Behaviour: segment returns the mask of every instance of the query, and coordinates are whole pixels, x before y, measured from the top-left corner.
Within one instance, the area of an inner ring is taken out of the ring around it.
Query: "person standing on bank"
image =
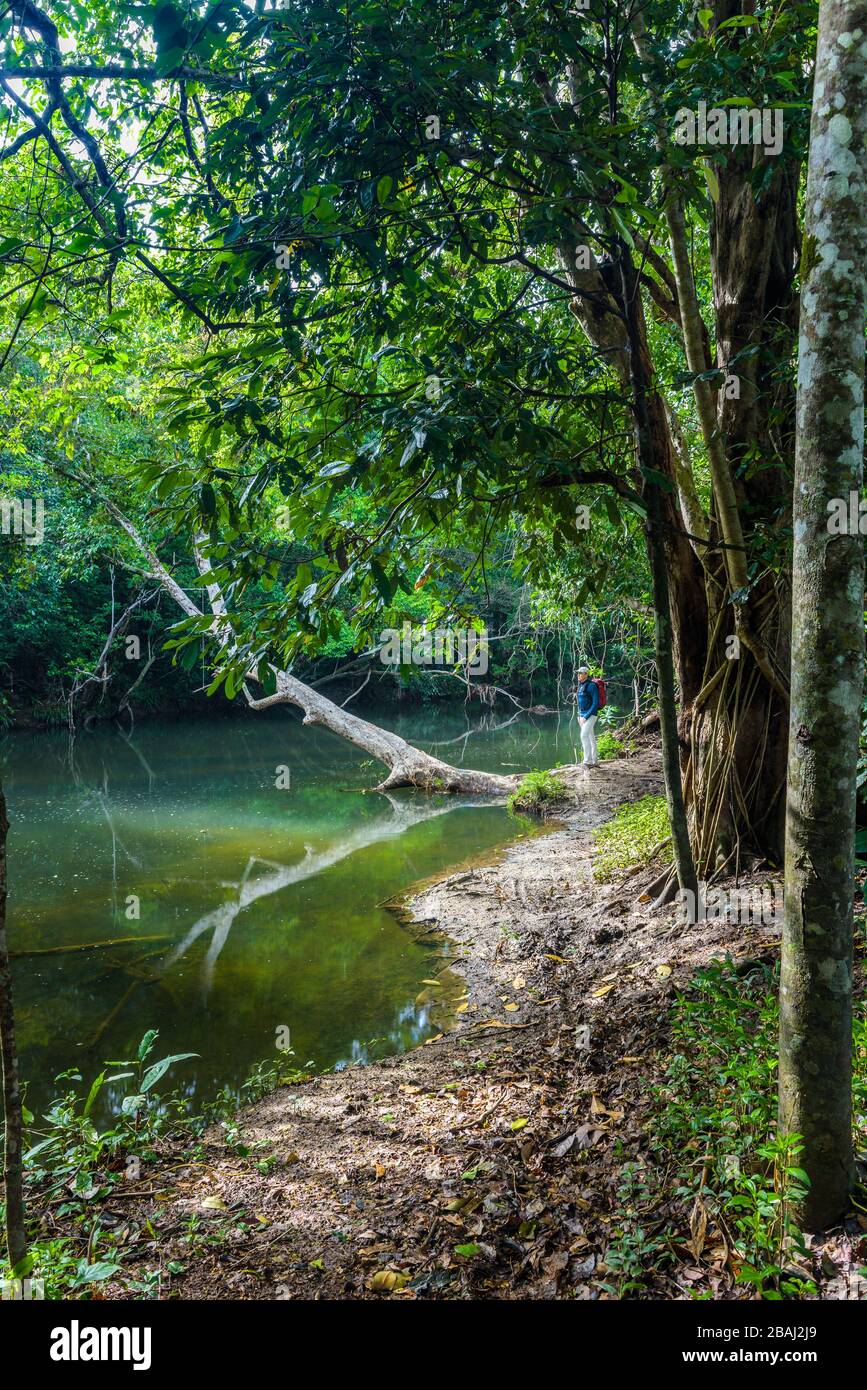
[[[589,670],[585,665],[577,670],[577,705],[579,714],[583,755],[583,766],[590,768],[598,766],[598,753],[595,728],[599,707],[599,693],[597,683],[589,678]]]

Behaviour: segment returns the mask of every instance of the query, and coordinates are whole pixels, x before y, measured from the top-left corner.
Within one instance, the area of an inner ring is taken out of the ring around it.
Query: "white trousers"
[[[597,715],[593,715],[588,718],[582,719],[580,726],[584,765],[595,766],[598,762],[598,753],[595,727]]]

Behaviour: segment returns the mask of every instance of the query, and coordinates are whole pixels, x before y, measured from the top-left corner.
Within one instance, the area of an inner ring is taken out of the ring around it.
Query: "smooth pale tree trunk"
[[[23,1120],[14,1021],[11,969],[6,930],[7,874],[6,841],[8,826],[4,793],[0,785],[0,1052],[2,1056],[2,1069],[4,1120],[4,1188],[6,1243],[10,1265],[14,1269],[25,1257],[27,1248],[24,1225],[23,1172],[22,1166]]]
[[[867,290],[867,2],[822,0],[812,117],[802,268],[794,512],[792,673],[785,872],[785,921],[782,956],[779,1097],[780,1131],[804,1136],[802,1163],[812,1183],[800,1220],[808,1230],[819,1230],[836,1221],[846,1208],[852,1175],[852,960],[856,775],[864,663],[864,538],[858,534],[836,534],[829,522],[829,502],[861,494],[864,434],[865,313]]]

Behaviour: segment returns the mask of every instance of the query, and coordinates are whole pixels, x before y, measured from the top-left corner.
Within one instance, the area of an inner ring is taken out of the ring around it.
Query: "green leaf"
[[[84,1117],[88,1116],[95,1101],[104,1083],[106,1074],[104,1069],[95,1079],[90,1088],[83,1112]]]
[[[107,1280],[120,1271],[122,1267],[119,1263],[111,1261],[100,1261],[86,1267],[78,1276],[76,1282],[80,1283],[99,1282]]]
[[[703,160],[704,172],[710,196],[714,204],[719,203],[720,193],[719,180],[715,169],[710,160]]]
[[[648,467],[641,467],[642,475],[648,480],[654,483],[664,491],[669,492],[673,491],[674,485],[672,480],[666,475],[655,469]]]
[[[631,232],[625,221],[616,208],[612,205],[609,209],[610,214],[613,222],[630,249],[634,249],[634,240]]]
[[[11,1269],[11,1277],[15,1279],[22,1279],[28,1276],[34,1267],[35,1261],[35,1255],[29,1252]]]
[[[146,1093],[155,1085],[175,1062],[200,1056],[200,1054],[189,1052],[174,1054],[162,1059],[150,1067],[145,1073],[141,1085],[141,1092]]]
[[[394,592],[394,588],[381,565],[375,560],[370,560],[370,567],[374,582],[379,593],[386,604],[390,602]]]
[[[37,1144],[29,1149],[23,1156],[23,1162],[28,1163],[38,1154],[48,1148],[55,1145],[57,1141],[57,1135],[53,1135],[47,1139],[41,1141]]]
[[[158,1036],[158,1030],[150,1029],[144,1034],[139,1045],[137,1056],[139,1061],[144,1061],[147,1056],[150,1052]]]

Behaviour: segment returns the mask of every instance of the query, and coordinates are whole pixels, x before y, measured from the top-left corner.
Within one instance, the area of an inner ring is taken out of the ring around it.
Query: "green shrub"
[[[684,1234],[699,1214],[708,1242],[717,1243],[722,1229],[728,1246],[727,1268],[737,1284],[766,1300],[813,1298],[818,1291],[809,1271],[812,1256],[792,1216],[810,1181],[800,1165],[801,1136],[777,1131],[778,970],[757,962],[742,974],[728,958],[697,971],[670,1010],[672,1049],[663,1083],[653,1086],[653,1108],[639,1160],[621,1163],[618,1216],[604,1263],[611,1277],[602,1287],[619,1298],[644,1290],[662,1266],[683,1258]],[[855,1146],[859,1150],[865,1144],[864,1107],[867,1096],[867,1017],[861,1000],[854,1023]],[[692,1298],[704,1300],[726,1296],[710,1263],[706,1279],[692,1284]],[[647,1223],[647,1212],[662,1212],[670,1203],[665,1222]]]
[[[687,991],[679,995],[672,1012],[674,1054],[670,1060],[665,1085],[657,1090],[657,1114],[650,1126],[652,1141],[664,1163],[681,1166],[673,1184],[682,1201],[686,1220],[697,1197],[705,1205],[711,1223],[719,1212],[735,1242],[732,1264],[737,1282],[752,1286],[762,1298],[796,1297],[816,1292],[811,1280],[796,1271],[808,1252],[791,1216],[792,1206],[802,1199],[809,1180],[799,1165],[800,1136],[776,1133],[777,1099],[778,982],[774,971],[757,963],[754,970],[741,977],[729,958],[697,972]]]
[[[592,831],[596,851],[594,862],[594,877],[601,882],[609,881],[617,870],[632,868],[647,860],[652,849],[670,834],[665,798],[661,796],[645,796],[637,801],[619,806],[612,820]],[[661,852],[667,860],[671,858],[670,843]]]
[[[188,1096],[178,1092],[158,1092],[158,1084],[176,1064],[200,1054],[182,1053],[151,1061],[158,1031],[147,1030],[133,1059],[107,1064],[87,1089],[78,1090],[83,1078],[75,1068],[55,1078],[69,1085],[39,1121],[24,1107],[28,1138],[36,1140],[23,1155],[31,1233],[26,1274],[43,1281],[46,1299],[99,1297],[99,1286],[110,1280],[122,1282],[129,1297],[159,1297],[157,1269],[134,1281],[126,1265],[135,1247],[127,1248],[112,1229],[101,1227],[101,1203],[111,1206],[115,1190],[125,1192],[127,1180],[156,1159],[160,1140],[180,1141],[190,1162],[198,1156],[201,1138],[208,1125],[220,1123],[229,1152],[244,1157],[265,1141],[242,1142],[237,1121],[240,1106],[255,1102],[282,1085],[305,1082],[311,1075],[293,1065],[291,1050],[278,1061],[258,1063],[239,1091],[227,1086],[197,1115]],[[121,1109],[106,1129],[98,1129],[92,1118],[92,1110],[104,1086],[126,1081]],[[64,1218],[67,1235],[44,1234],[44,1214]],[[8,1276],[8,1264],[0,1253],[0,1280]]]
[[[619,757],[626,751],[626,747],[614,734],[604,730],[597,737],[598,756],[600,761],[610,760]]]
[[[528,812],[539,813],[554,803],[564,798],[567,792],[566,783],[549,771],[534,770],[524,776],[515,792],[508,799],[508,809],[513,812]]]

